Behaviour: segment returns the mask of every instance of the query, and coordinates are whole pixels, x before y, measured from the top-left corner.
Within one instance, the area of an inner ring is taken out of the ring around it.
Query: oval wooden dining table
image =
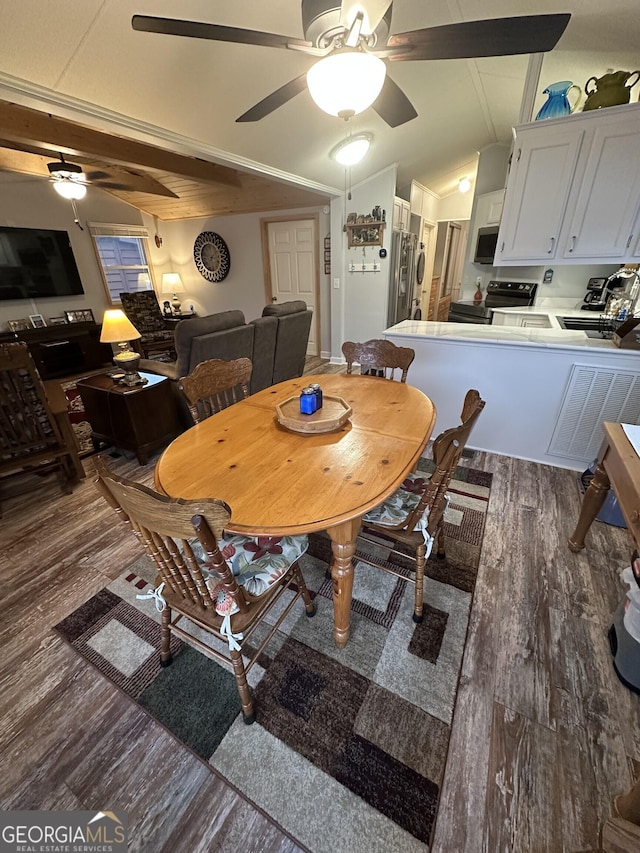
[[[276,405],[301,392],[309,377],[286,381],[257,393],[195,425],[172,442],[161,455],[155,470],[155,488],[173,498],[193,499],[207,497],[223,499],[233,511],[227,530],[244,535],[280,536],[326,531],[331,539],[335,643],[343,648],[348,640],[354,569],[352,559],[362,516],[394,492],[413,469],[431,435],[436,417],[435,406],[424,393],[410,385],[377,377],[340,374],[314,375],[325,395],[341,397],[353,409],[348,422],[334,432],[302,434],[282,427],[276,418]]]

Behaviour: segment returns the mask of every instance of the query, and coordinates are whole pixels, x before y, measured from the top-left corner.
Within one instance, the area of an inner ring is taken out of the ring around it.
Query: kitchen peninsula
[[[476,388],[486,401],[485,411],[472,436],[471,446],[478,449],[581,471],[594,461],[602,442],[602,421],[640,423],[640,351],[617,348],[610,340],[560,328],[554,312],[548,312],[550,328],[429,322],[406,320],[384,331],[382,336],[400,346],[411,346],[416,354],[407,379],[431,398],[437,407],[436,433],[458,423],[464,395],[469,388]],[[546,313],[539,309],[529,309],[538,315]]]

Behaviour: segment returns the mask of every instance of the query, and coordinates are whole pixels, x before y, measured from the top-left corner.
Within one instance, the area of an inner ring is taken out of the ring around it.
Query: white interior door
[[[304,300],[309,308],[314,311],[307,351],[307,355],[319,355],[318,327],[319,323],[317,297],[318,281],[317,240],[314,219],[291,221],[271,222],[267,225],[272,302],[282,302],[299,299]]]

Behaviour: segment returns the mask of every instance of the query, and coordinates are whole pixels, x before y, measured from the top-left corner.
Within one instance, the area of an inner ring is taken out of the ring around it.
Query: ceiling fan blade
[[[387,75],[380,94],[372,106],[381,118],[391,127],[396,127],[409,121],[417,117],[417,112],[407,97],[397,84]]]
[[[313,48],[312,43],[304,40],[264,32],[193,21],[140,15],[133,15],[132,20],[132,29],[139,31],[181,36],[212,40],[256,45],[268,47],[285,48],[292,46],[299,48]]]
[[[306,88],[306,72],[273,92],[255,105],[236,120],[236,122],[251,122],[258,121],[286,103],[301,92]]]
[[[563,33],[571,17],[569,13],[524,16],[464,22],[424,29],[393,35],[388,40],[388,48],[407,48],[405,50],[382,52],[390,61],[427,60],[483,57],[548,52],[554,47]]]
[[[103,164],[98,161],[86,161],[90,164],[84,170],[88,183],[104,189],[118,189],[123,191],[149,194],[171,198],[179,198],[175,193],[151,175],[146,173],[112,164]]]
[[[358,12],[363,14],[363,21],[362,32],[365,36],[373,33],[384,16],[391,4],[391,0],[342,0],[340,16],[340,24],[349,30]]]

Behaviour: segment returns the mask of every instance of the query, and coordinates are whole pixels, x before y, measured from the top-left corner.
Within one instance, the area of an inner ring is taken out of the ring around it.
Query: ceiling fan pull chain
[[[78,226],[81,231],[85,231],[79,220],[75,199],[71,199],[71,204],[74,215],[74,223]]]

